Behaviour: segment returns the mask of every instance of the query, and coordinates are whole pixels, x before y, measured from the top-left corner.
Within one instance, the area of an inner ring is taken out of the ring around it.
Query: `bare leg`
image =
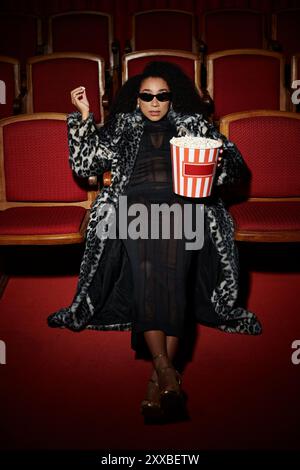
[[[164,332],[160,330],[152,330],[144,332],[145,340],[151,353],[152,357],[162,354],[165,356],[159,357],[159,366],[162,367],[168,366],[169,364],[167,345],[167,338]],[[157,376],[155,368],[154,368],[152,376],[153,380],[157,381]]]
[[[156,372],[154,368],[150,381],[148,382],[146,395],[144,400],[142,401],[141,408],[142,412],[146,418],[154,418],[161,417],[160,394],[160,389],[158,383],[158,377]],[[151,330],[144,333],[145,340],[152,356],[162,355],[161,358],[162,362],[165,362],[166,367],[168,365],[167,346],[166,336],[164,332],[160,330]]]
[[[168,356],[172,363],[176,355],[178,348],[179,341],[178,337],[174,336],[166,336],[167,348],[167,350]]]
[[[144,334],[145,339],[152,356],[154,356],[160,354],[160,353],[167,354],[167,345],[166,336],[164,332],[160,330],[151,330],[149,331],[145,331]]]
[[[178,394],[178,379],[175,370],[172,366],[172,361],[176,353],[178,346],[178,337],[172,336],[167,336],[162,330],[151,330],[144,333],[145,340],[153,358],[153,369],[151,378],[148,383],[146,396],[141,405],[141,410],[145,417],[161,417],[161,393],[174,393],[174,391]]]
[[[159,367],[165,367],[169,365],[173,360],[176,354],[178,347],[178,337],[174,336],[166,336],[164,332],[160,330],[152,330],[144,332],[144,336],[147,344],[151,353],[152,357],[156,356],[159,354],[163,354],[165,355],[157,359],[156,366]],[[153,368],[152,377],[153,380],[157,381],[157,374],[155,368]]]

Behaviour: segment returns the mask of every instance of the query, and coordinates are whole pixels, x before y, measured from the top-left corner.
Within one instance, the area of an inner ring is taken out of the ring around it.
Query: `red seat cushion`
[[[71,206],[33,207],[27,206],[25,207],[18,207],[10,208],[0,212],[0,235],[42,235],[57,234],[74,233],[78,232],[81,224],[86,213],[86,209],[79,206]]]
[[[287,202],[280,201],[276,202],[254,201],[250,201],[230,206],[230,212],[234,219],[236,230],[263,231],[277,231],[300,230],[300,202],[293,201]]]

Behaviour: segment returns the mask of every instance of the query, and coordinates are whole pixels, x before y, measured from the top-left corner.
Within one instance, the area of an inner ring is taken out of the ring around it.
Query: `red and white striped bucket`
[[[211,193],[212,186],[217,164],[218,155],[223,142],[216,140],[199,137],[175,137],[170,140],[171,148],[173,187],[173,191],[177,194],[188,197],[195,197],[197,198],[208,197]]]

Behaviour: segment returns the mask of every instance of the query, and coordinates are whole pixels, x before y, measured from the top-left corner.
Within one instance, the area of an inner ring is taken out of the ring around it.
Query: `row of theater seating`
[[[9,70],[4,82],[9,84],[9,74],[13,77],[14,91],[5,90],[8,101],[21,91],[25,99],[22,111],[27,113],[0,121],[1,189],[0,214],[0,244],[48,244],[77,243],[83,241],[88,218],[88,210],[99,189],[96,185],[91,192],[86,180],[76,178],[70,171],[68,163],[68,146],[66,136],[65,114],[48,114],[41,111],[52,111],[66,113],[74,110],[70,105],[69,90],[79,85],[86,86],[97,122],[103,122],[105,115],[102,101],[108,108],[107,84],[115,79],[116,86],[110,89],[112,96],[118,88],[117,71],[118,63],[106,54],[100,55],[75,52],[40,55],[28,59],[26,83],[21,84],[20,78],[22,66],[16,59],[2,60]],[[283,111],[294,109],[290,107],[289,90],[284,88],[284,58],[282,54],[264,50],[241,50],[216,52],[207,56],[199,53],[161,49],[134,52],[124,55],[122,62],[122,81],[139,72],[149,60],[169,60],[180,65],[195,82],[201,91],[205,94],[205,85],[201,65],[206,67],[208,92],[215,103],[215,119],[220,119],[220,130],[238,145],[252,173],[251,183],[246,192],[241,189],[230,209],[236,224],[236,239],[242,241],[262,241],[273,242],[300,241],[300,192],[299,183],[300,115]],[[299,53],[293,57],[293,81],[299,77]],[[270,111],[248,111],[259,108]],[[244,113],[223,116],[236,111]]]
[[[274,56],[273,67],[274,79],[267,76],[256,93],[251,93],[254,102],[249,107],[249,99],[243,92],[236,96],[237,107],[231,100],[230,92],[218,97],[219,86],[213,82],[218,81],[212,65],[218,63],[217,68],[227,75],[234,89],[236,61],[241,59],[237,55],[224,61],[223,52],[230,48],[254,48],[271,47],[282,50],[286,54],[285,85],[289,93],[291,88],[290,53],[299,51],[298,43],[297,19],[300,14],[300,9],[291,9],[274,12],[267,15],[262,12],[249,9],[221,9],[204,12],[198,22],[195,14],[186,11],[157,9],[135,13],[132,17],[132,39],[124,50],[138,50],[139,56],[126,54],[125,69],[121,80],[118,42],[114,33],[114,17],[107,13],[91,11],[74,11],[61,13],[42,19],[36,16],[11,13],[0,13],[0,53],[8,57],[5,61],[12,61],[11,57],[17,59],[15,77],[4,67],[5,58],[2,59],[0,79],[15,80],[15,93],[7,92],[7,106],[1,106],[0,118],[13,114],[12,104],[16,94],[21,87],[21,97],[28,93],[26,106],[20,109],[20,103],[15,103],[15,112],[48,111],[66,112],[65,100],[59,91],[61,108],[52,107],[52,97],[48,94],[50,103],[35,106],[32,102],[32,86],[39,95],[39,104],[47,99],[41,90],[31,83],[31,68],[49,70],[55,66],[46,63],[50,58],[54,58],[53,53],[77,53],[90,54],[105,61],[101,64],[100,77],[100,96],[105,86],[106,94],[104,101],[106,108],[124,80],[124,76],[131,76],[133,69],[140,70],[142,61],[148,60],[149,50],[159,47],[177,49],[177,56],[174,60],[190,73],[204,93],[207,85],[210,96],[216,103],[216,117],[235,111],[246,109],[262,108],[294,110],[283,86],[282,64]],[[278,67],[280,76],[280,98],[272,96],[267,102],[254,95],[266,93],[266,83],[270,81],[272,91],[278,79]],[[239,66],[237,73],[242,73],[242,82],[246,83],[251,60],[249,56],[243,71]],[[103,113],[102,105],[97,98],[95,112],[98,120]],[[297,75],[298,55],[292,57],[293,75]],[[55,65],[57,69],[61,68],[63,78],[67,75],[61,62]],[[271,73],[272,65],[269,64],[266,74]],[[105,70],[105,85],[103,81],[103,66]],[[42,54],[40,59],[36,57],[36,53]],[[195,54],[194,56],[182,57],[187,54]],[[260,73],[266,71],[264,64]],[[266,63],[268,51],[264,53]],[[201,74],[199,70],[199,59],[201,63]],[[253,61],[253,66],[257,67],[257,61]],[[127,71],[127,61],[131,70]],[[222,48],[222,52],[213,52]],[[214,54],[205,55],[207,51]],[[273,60],[269,55],[269,62]]]
[[[90,191],[86,179],[73,176],[68,163],[68,145],[66,131],[65,114],[43,113],[36,113],[8,118],[0,121],[0,163],[2,170],[0,174],[1,199],[0,204],[0,245],[69,244],[83,241],[88,217],[88,210],[97,193],[97,187]],[[236,225],[236,239],[241,241],[286,242],[300,242],[300,154],[300,114],[280,111],[253,111],[233,114],[221,119],[220,126],[221,132],[238,145],[252,174],[249,186],[240,188],[227,200]]]
[[[13,13],[0,13],[0,54],[16,57],[24,65],[29,57],[42,53],[65,52],[75,51],[95,54],[104,58],[107,70],[112,74],[114,69],[118,67],[118,54],[147,49],[176,49],[196,53],[208,53],[235,48],[264,48],[282,52],[289,58],[299,50],[298,26],[300,22],[300,8],[275,11],[268,14],[256,10],[236,9],[221,9],[204,12],[200,18],[188,11],[165,9],[159,9],[137,12],[130,17],[125,10],[122,15],[123,25],[129,23],[132,27],[122,28],[131,32],[131,39],[127,38],[120,52],[121,33],[115,29],[113,14],[93,11],[71,11],[53,15],[47,18],[42,18],[32,15],[24,15]]]
[[[296,102],[292,103],[293,85],[300,76],[300,53],[293,56],[291,64],[292,71],[290,81],[286,88],[284,78],[285,62],[282,54],[258,49],[241,49],[218,52],[208,55],[205,64],[202,64],[198,55],[181,51],[169,50],[152,50],[129,53],[123,57],[122,64],[123,72],[122,79],[123,83],[130,77],[141,72],[146,64],[153,60],[164,60],[178,64],[194,82],[207,101],[214,104],[215,109],[212,117],[216,120],[227,114],[252,109],[267,109],[296,111]],[[104,59],[93,55],[74,52],[75,53],[60,53],[31,57],[27,64],[27,81],[22,87],[20,81],[20,64],[13,58],[0,55],[0,75],[6,100],[0,107],[0,117],[6,117],[17,113],[48,112],[61,112],[68,113],[74,111],[68,92],[78,86],[85,85],[96,122],[103,123],[105,117],[104,107],[107,111],[113,96],[105,86]],[[206,71],[207,85],[201,81],[201,65]]]

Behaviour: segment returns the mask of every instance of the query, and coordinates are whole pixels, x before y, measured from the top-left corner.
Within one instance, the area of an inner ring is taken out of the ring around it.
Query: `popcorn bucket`
[[[188,197],[202,198],[210,196],[217,165],[217,160],[222,142],[216,140],[200,137],[175,137],[170,140],[171,148],[172,171],[173,183],[173,191],[177,194]]]

